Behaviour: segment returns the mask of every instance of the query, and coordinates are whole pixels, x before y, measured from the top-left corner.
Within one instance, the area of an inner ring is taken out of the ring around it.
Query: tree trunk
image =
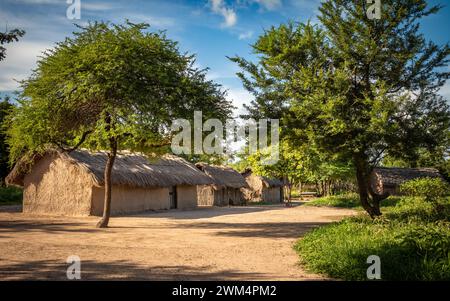
[[[298,191],[300,198],[300,200],[303,200],[302,190],[303,192],[302,182],[300,181],[298,185]]]
[[[291,203],[292,197],[292,185],[290,182],[288,185],[288,203]]]
[[[373,218],[381,215],[380,204],[381,198],[375,198],[373,204],[370,203],[369,192],[373,192],[370,182],[370,177],[369,170],[367,162],[364,158],[358,157],[355,156],[356,175],[359,193],[360,199],[361,204],[368,214]]]
[[[112,170],[117,153],[117,141],[113,138],[111,142],[112,143],[112,147],[111,151],[108,155],[108,159],[105,167],[104,176],[104,185],[105,189],[104,200],[104,207],[102,219],[98,222],[97,227],[100,228],[106,228],[108,225],[110,216],[111,208],[111,194],[112,190],[111,179]]]
[[[104,187],[105,191],[104,198],[104,207],[102,219],[96,224],[97,228],[105,228],[108,226],[111,210],[111,197],[112,191],[111,176],[114,163],[117,153],[118,142],[116,137],[109,138],[110,150],[108,154],[108,159],[105,167],[104,176]],[[111,128],[111,118],[108,113],[105,119],[106,125],[105,129],[108,133]]]

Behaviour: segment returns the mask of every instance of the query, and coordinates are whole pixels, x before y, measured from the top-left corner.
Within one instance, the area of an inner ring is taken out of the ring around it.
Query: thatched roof
[[[442,177],[438,170],[433,168],[412,168],[380,167],[373,170],[374,175],[385,185],[390,186],[396,186],[406,181],[417,178],[429,177],[434,178],[442,178]]]
[[[172,155],[165,155],[161,158],[151,161],[146,156],[141,154],[124,153],[118,154],[114,164],[112,174],[112,181],[113,185],[121,185],[135,187],[166,187],[180,185],[202,185],[213,184],[213,180],[209,177],[197,169],[195,165],[179,157]],[[99,186],[104,186],[104,170],[107,159],[107,154],[103,152],[92,153],[85,150],[77,150],[69,153],[54,151],[48,152],[70,162],[92,175],[94,185]],[[24,170],[20,163],[15,166],[13,170],[7,178],[7,184],[23,186]],[[39,156],[33,160],[36,162],[44,156]]]
[[[284,186],[284,184],[281,180],[274,178],[270,178],[262,176],[259,176],[266,187],[280,187]]]
[[[215,183],[214,188],[218,189],[222,187],[239,188],[248,187],[244,177],[239,173],[235,170],[229,167],[210,165],[202,162],[196,164],[197,168],[198,168],[213,179]]]
[[[285,185],[281,180],[275,178],[271,178],[254,174],[257,177],[261,180],[264,186],[268,188],[275,187],[281,187]],[[251,169],[247,169],[241,174],[245,177],[252,175],[253,173]]]

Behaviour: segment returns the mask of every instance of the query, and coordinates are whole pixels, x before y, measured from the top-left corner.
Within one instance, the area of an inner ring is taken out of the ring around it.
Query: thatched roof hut
[[[247,186],[245,179],[240,173],[230,167],[211,165],[202,162],[196,164],[196,167],[208,176],[212,178],[215,184],[211,185],[199,186],[199,205],[203,205],[208,206],[213,205],[217,206],[236,205],[241,204],[243,200],[241,194],[240,189]]]
[[[393,195],[398,194],[399,192],[399,185],[406,181],[418,178],[430,177],[431,178],[442,178],[442,176],[437,169],[431,168],[409,168],[387,167],[379,167],[374,169],[371,175],[371,184],[374,189],[378,193],[384,193],[388,192]]]
[[[241,188],[247,186],[245,179],[240,173],[233,169],[229,167],[223,166],[210,165],[202,162],[194,164],[196,167],[214,180],[214,185],[219,189],[222,187],[237,188]]]
[[[117,155],[113,168],[112,177],[112,184],[133,187],[167,187],[179,185],[203,185],[213,183],[212,179],[199,172],[193,164],[179,157],[168,154],[153,160],[144,155],[125,152]],[[92,176],[93,184],[98,187],[104,186],[104,171],[107,159],[107,154],[103,152],[92,153],[85,150],[77,150],[69,153],[51,150],[45,155],[37,156],[33,159],[32,165],[46,155],[52,154],[66,160]],[[23,163],[16,165],[6,179],[7,184],[12,185],[23,186],[23,181],[25,176]]]
[[[24,211],[33,212],[84,215],[92,214],[97,215],[101,214],[103,207],[104,180],[103,176],[108,154],[104,152],[91,153],[85,150],[79,150],[68,153],[51,150],[44,154],[34,157],[28,165],[23,161],[18,163],[9,175],[6,180],[9,185],[24,186]],[[117,154],[112,173],[113,196],[112,201],[112,213],[118,213],[156,209],[181,208],[195,207],[197,203],[196,185],[206,185],[215,183],[210,177],[201,172],[192,164],[181,158],[171,155],[166,155],[158,159],[152,160],[141,154],[125,153]]]
[[[271,178],[254,174],[250,169],[248,169],[242,173],[250,189],[243,189],[244,196],[247,201],[254,202],[265,202],[278,203],[283,202],[284,198],[283,191],[283,187],[286,185],[280,180],[275,178]]]

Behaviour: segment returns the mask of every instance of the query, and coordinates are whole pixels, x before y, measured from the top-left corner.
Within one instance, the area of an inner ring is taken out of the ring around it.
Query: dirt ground
[[[352,215],[354,211],[345,209],[308,207],[301,204],[288,208],[279,205],[217,208],[202,208],[190,211],[170,211],[112,218],[108,229],[95,229],[96,217],[71,218],[65,217],[31,216],[5,209],[0,211],[0,280],[42,279],[61,280],[66,279],[67,257],[74,254],[81,258],[81,277],[85,280],[118,280],[122,279],[145,280],[304,280],[323,279],[317,275],[307,273],[298,265],[298,257],[292,247],[297,239],[312,228]]]

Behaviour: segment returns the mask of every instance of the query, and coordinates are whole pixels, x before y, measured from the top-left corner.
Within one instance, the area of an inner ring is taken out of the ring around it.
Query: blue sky
[[[25,29],[27,34],[19,42],[7,45],[7,58],[0,63],[0,93],[10,93],[18,88],[17,80],[25,79],[34,67],[40,53],[71,34],[76,29],[73,23],[84,24],[91,20],[122,22],[127,19],[133,22],[148,22],[154,29],[165,29],[170,38],[179,41],[181,50],[196,54],[199,67],[210,67],[209,77],[221,84],[228,90],[228,96],[238,108],[251,100],[251,96],[245,91],[236,75],[237,67],[225,57],[236,55],[251,57],[251,44],[265,28],[285,22],[291,19],[300,21],[315,20],[320,0],[176,0],[172,1],[154,0],[123,0],[113,1],[91,0],[81,0],[81,20],[69,20],[66,16],[67,0],[0,0],[0,30],[18,27]],[[450,21],[450,7],[447,6],[437,15],[426,18],[421,25],[426,37],[438,43],[449,43]],[[450,100],[450,82],[440,91]],[[450,4],[444,0],[433,0],[429,3]]]

